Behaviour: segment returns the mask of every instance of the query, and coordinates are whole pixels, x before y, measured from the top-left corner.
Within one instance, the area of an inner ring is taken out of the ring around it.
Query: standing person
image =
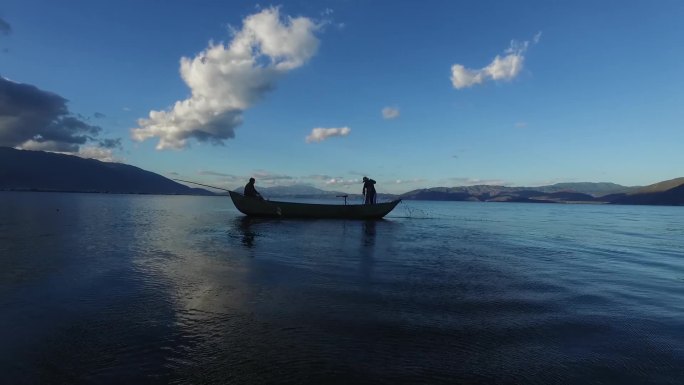
[[[376,191],[374,185],[377,182],[364,176],[363,179],[363,187],[362,192],[365,197],[365,204],[376,204]]]
[[[263,198],[260,193],[258,193],[254,186],[255,182],[255,178],[250,178],[244,189],[244,195],[248,197],[252,197],[262,199],[263,201]]]

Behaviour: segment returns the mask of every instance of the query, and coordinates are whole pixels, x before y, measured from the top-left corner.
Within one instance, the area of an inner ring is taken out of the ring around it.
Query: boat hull
[[[256,198],[247,197],[241,194],[231,191],[230,196],[237,209],[245,215],[259,217],[302,218],[358,219],[380,219],[392,211],[401,200],[396,200],[391,202],[368,205],[346,205],[324,204],[314,204],[263,200]]]

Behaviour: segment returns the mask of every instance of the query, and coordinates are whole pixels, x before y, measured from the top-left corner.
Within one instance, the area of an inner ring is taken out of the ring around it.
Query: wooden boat
[[[274,201],[248,197],[236,192],[230,191],[230,196],[234,204],[239,211],[248,216],[269,217],[294,218],[326,218],[349,219],[380,219],[392,211],[401,200],[395,200],[390,202],[366,205],[326,204],[316,204]]]

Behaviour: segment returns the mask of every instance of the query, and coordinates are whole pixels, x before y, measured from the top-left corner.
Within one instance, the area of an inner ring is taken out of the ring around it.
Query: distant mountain
[[[602,203],[625,204],[674,205],[684,205],[684,177],[670,180],[643,187],[630,187],[609,183],[562,183],[548,186],[530,187],[514,187],[481,185],[475,186],[453,187],[439,187],[415,190],[400,195],[400,199],[414,200],[471,201],[500,202],[560,203]]]
[[[654,205],[684,205],[684,178],[673,179],[657,183],[644,187],[632,192],[624,194],[613,194],[602,198],[604,198],[612,203],[619,204]]]
[[[481,200],[477,197],[482,194],[473,194],[460,188],[434,187],[436,188],[432,188],[413,190],[403,194],[399,195],[399,198],[406,200],[425,200],[448,201],[477,201]]]
[[[309,185],[298,184],[300,185],[264,187],[258,187],[258,191],[263,195],[267,196],[282,197],[328,197],[345,194],[340,192],[322,190]],[[240,188],[238,192],[242,192],[243,188]]]
[[[640,188],[632,193],[634,194],[657,193],[665,192],[672,189],[676,188],[684,184],[684,177],[679,177],[681,178],[677,178],[660,182],[647,186]]]
[[[544,203],[567,202],[590,202],[595,199],[592,195],[571,191],[566,191],[546,192],[538,188],[495,186],[479,185],[477,186],[454,187],[450,188],[442,187],[416,190],[400,195],[400,198],[410,200],[434,200],[457,201],[482,201],[505,202],[527,202]]]
[[[386,194],[378,194],[378,199],[385,200],[400,198],[406,200],[465,201],[545,203],[598,203],[684,205],[680,190],[684,190],[684,178],[679,178],[644,187],[634,186],[624,186],[612,183],[603,182],[599,183],[583,182],[579,183],[562,183],[551,185],[535,187],[513,187],[484,185],[449,187],[437,187],[414,190],[400,195]],[[284,198],[332,198],[346,193],[335,191],[326,191],[307,185],[296,185],[292,186],[262,187],[258,189],[265,197]],[[349,194],[348,201],[362,200],[361,194]],[[242,192],[242,187],[236,191]]]
[[[605,182],[591,183],[593,182],[579,182],[575,183],[559,183],[552,185],[536,187],[534,189],[539,191],[551,193],[556,192],[574,192],[586,194],[596,197],[604,196],[609,194],[626,193],[639,189],[641,187],[633,187],[623,186],[618,184]]]
[[[68,155],[38,151],[18,150],[6,147],[0,147],[0,190],[88,192],[115,193],[166,194],[201,195],[214,195],[204,189],[191,188],[175,182],[160,175],[126,164],[105,162]]]
[[[205,189],[191,188],[157,174],[126,164],[104,162],[67,155],[37,151],[19,150],[0,146],[0,190],[92,192],[113,193],[215,195]],[[398,195],[378,193],[378,200],[401,199],[412,200],[473,201],[549,203],[598,203],[664,205],[684,205],[684,178],[678,178],[642,187],[630,187],[609,183],[564,183],[535,187],[516,187],[481,185],[456,187],[437,187],[415,190]],[[267,198],[341,199],[337,197],[345,192],[322,190],[309,185],[292,185],[294,186],[256,187]],[[358,203],[362,198],[361,194],[348,194],[348,201]],[[242,192],[242,187],[235,190]]]

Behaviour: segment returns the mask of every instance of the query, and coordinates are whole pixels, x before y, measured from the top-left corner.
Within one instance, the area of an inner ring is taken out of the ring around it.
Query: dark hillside
[[[195,189],[175,182],[160,175],[127,164],[105,162],[68,155],[37,151],[18,150],[6,147],[0,147],[0,190],[90,192],[113,193],[174,194],[201,195],[214,195],[204,189]]]
[[[650,205],[684,205],[684,177],[658,183],[647,187],[634,193],[622,195],[615,197],[611,200],[612,203],[621,204]],[[677,187],[672,187],[674,185]]]

